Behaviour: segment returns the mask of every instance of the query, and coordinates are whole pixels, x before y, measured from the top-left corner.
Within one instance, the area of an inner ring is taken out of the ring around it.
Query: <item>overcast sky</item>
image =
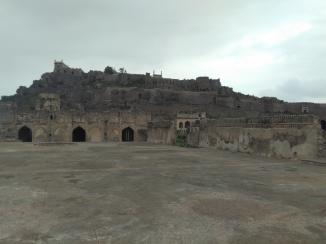
[[[12,95],[20,85],[28,86],[44,72],[52,71],[54,59],[63,60],[72,67],[80,67],[85,70],[104,70],[105,66],[124,67],[131,73],[142,73],[163,70],[164,77],[177,78],[194,78],[198,76],[209,76],[213,78],[221,78],[222,84],[233,87],[235,91],[260,96],[276,96],[287,101],[299,101],[326,102],[326,0],[151,0],[10,0],[0,0],[0,95]]]

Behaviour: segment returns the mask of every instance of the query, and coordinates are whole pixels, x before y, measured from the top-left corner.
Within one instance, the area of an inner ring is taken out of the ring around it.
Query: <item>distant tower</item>
[[[162,70],[160,74],[155,74],[155,70],[153,70],[153,77],[158,78],[162,78],[163,77],[162,73],[163,75]]]
[[[62,72],[62,73],[66,70],[70,68],[65,64],[64,64],[63,60],[59,61],[55,60],[54,63],[54,72]]]

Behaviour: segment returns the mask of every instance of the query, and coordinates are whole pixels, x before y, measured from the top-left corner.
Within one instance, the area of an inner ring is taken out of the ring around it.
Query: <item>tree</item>
[[[116,74],[117,73],[115,69],[109,66],[107,66],[104,71],[104,73],[109,74]]]
[[[120,68],[119,71],[121,74],[126,73],[128,72],[123,68]]]

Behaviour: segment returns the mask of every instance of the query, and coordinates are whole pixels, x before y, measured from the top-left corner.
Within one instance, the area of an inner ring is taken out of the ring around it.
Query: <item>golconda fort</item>
[[[162,74],[129,74],[123,68],[118,72],[109,66],[103,71],[90,71],[86,73],[80,69],[71,68],[61,61],[55,61],[53,72],[43,74],[39,80],[35,80],[30,87],[19,87],[15,95],[2,97],[0,103],[0,141],[11,142],[17,141],[32,142],[36,144],[51,143],[90,142],[94,143],[117,142],[143,142],[194,147],[209,147],[219,149],[280,158],[313,158],[326,156],[326,104],[302,103],[289,103],[273,97],[256,97],[234,92],[232,88],[223,86],[219,79],[211,79],[207,77],[200,77],[190,80],[183,80],[163,78]]]

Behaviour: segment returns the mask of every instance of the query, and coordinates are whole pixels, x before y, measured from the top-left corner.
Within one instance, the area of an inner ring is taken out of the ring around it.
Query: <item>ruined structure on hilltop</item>
[[[222,86],[220,80],[201,77],[191,80],[164,79],[162,75],[140,74],[130,74],[122,70],[118,72],[108,66],[104,72],[96,71],[84,72],[80,69],[72,69],[61,61],[55,63],[53,72],[44,74],[29,87],[20,87],[15,95],[2,97],[0,104],[0,140],[4,141],[63,142],[73,142],[145,141],[156,143],[175,144],[178,138],[184,138],[186,144],[194,146],[210,146],[230,150],[264,154],[262,155],[288,157],[325,155],[326,104],[298,103],[289,103],[270,97],[259,98],[234,92],[231,88]]]

